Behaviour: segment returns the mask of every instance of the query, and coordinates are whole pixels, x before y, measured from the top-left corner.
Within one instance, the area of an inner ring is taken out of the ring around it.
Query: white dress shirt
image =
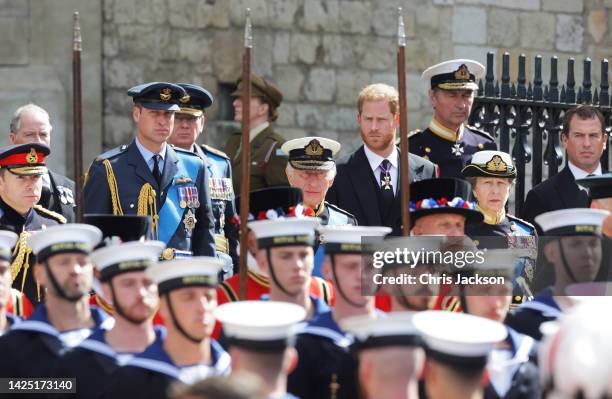
[[[602,174],[602,171],[601,164],[598,163],[597,169],[594,171],[590,173],[581,169],[568,160],[568,166],[575,179],[576,180],[585,178],[589,176],[589,175],[593,175],[598,176]],[[577,184],[579,188],[588,192],[587,188]]]

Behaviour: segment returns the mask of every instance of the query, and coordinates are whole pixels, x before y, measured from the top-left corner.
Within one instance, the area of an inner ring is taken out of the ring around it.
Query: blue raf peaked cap
[[[197,116],[202,115],[204,109],[209,107],[214,103],[214,99],[211,93],[202,87],[196,85],[184,83],[177,83],[186,91],[187,95],[180,100],[180,108],[179,113],[182,113]]]
[[[132,87],[128,90],[127,94],[132,97],[135,104],[139,104],[146,108],[155,110],[178,111],[180,101],[185,98],[187,94],[182,87],[171,83],[163,82],[151,82]]]

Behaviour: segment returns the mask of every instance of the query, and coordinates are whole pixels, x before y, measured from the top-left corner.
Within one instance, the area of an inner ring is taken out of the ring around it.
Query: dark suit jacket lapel
[[[175,151],[170,145],[166,145],[166,153],[165,160],[164,169],[162,173],[161,186],[161,190],[165,191],[167,186],[171,183],[173,178],[176,174],[178,169],[177,162],[178,164],[178,157]]]
[[[132,141],[127,150],[128,155],[127,158],[127,163],[134,168],[134,173],[144,182],[148,182],[154,187],[156,187],[156,183],[151,171],[150,171],[146,162],[137,147],[135,141]]]
[[[361,205],[364,214],[368,220],[368,225],[381,225],[382,221],[380,215],[377,195],[373,180],[373,173],[362,145],[356,152],[348,167],[349,177]]]
[[[588,205],[588,195],[582,190],[578,186],[575,182],[574,176],[568,166],[566,165],[559,175],[559,183],[556,187],[558,192],[558,197],[565,208],[579,207]]]

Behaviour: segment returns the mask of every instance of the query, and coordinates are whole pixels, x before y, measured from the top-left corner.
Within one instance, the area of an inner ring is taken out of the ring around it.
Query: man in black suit
[[[18,108],[14,113],[10,123],[9,144],[29,144],[33,143],[44,144],[50,147],[50,142],[52,126],[48,112],[35,104],[29,103]],[[48,174],[43,175],[43,186],[41,198],[39,204],[45,208],[60,214],[64,216],[68,222],[74,222],[75,218],[75,197],[74,193],[75,187],[75,183],[67,177],[55,172],[48,170]]]
[[[359,225],[372,226],[387,226],[393,229],[392,235],[399,235],[401,231],[400,183],[400,157],[399,148],[395,145],[396,131],[399,124],[399,97],[396,88],[383,84],[373,84],[364,88],[359,95],[357,120],[364,143],[357,151],[337,161],[337,173],[334,183],[327,194],[327,200],[355,216]],[[438,172],[435,164],[413,154],[409,154],[409,182],[437,177]]]
[[[580,186],[574,181],[589,176],[598,176],[602,174],[600,159],[605,148],[608,137],[605,131],[605,123],[603,115],[597,108],[587,105],[582,105],[567,111],[564,117],[561,141],[566,151],[567,157],[567,164],[560,172],[534,187],[528,192],[523,209],[522,218],[533,224],[535,217],[543,213],[560,209],[589,207],[589,200],[587,188]]]

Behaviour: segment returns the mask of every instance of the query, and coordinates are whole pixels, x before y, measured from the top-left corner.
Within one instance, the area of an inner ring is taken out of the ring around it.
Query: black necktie
[[[159,167],[159,158],[161,158],[160,154],[155,154],[153,157],[153,161],[154,163],[152,173],[156,181],[158,186],[160,186],[161,182],[161,173]]]
[[[383,210],[382,214],[385,215],[392,206],[394,198],[394,194],[390,172],[391,167],[391,163],[385,158],[380,165],[381,172],[380,173],[380,184],[381,194],[383,205]]]

